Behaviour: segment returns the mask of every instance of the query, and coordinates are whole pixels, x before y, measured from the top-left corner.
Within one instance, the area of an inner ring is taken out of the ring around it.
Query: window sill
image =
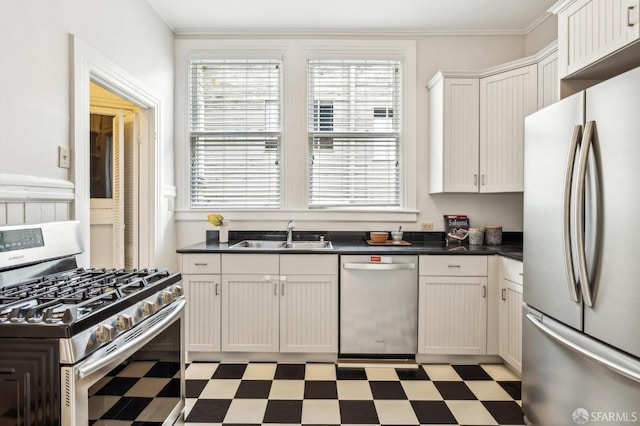
[[[201,210],[176,210],[174,218],[178,222],[206,221],[206,215],[214,211],[235,222],[281,222],[285,220],[292,220],[322,222],[337,222],[341,221],[350,222],[416,222],[418,214],[417,210],[348,209],[316,210],[253,210],[249,211],[229,210],[203,209]]]

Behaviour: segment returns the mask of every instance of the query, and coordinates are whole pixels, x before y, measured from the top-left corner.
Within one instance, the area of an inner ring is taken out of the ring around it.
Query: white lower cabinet
[[[338,257],[333,255],[222,254],[222,351],[235,352],[337,352],[338,330],[338,282],[337,277]]]
[[[184,254],[182,258],[182,283],[187,304],[185,314],[185,347],[187,352],[219,352],[221,348],[221,331],[220,327],[221,293],[220,254]]]
[[[519,372],[521,371],[522,355],[522,305],[523,299],[522,276],[522,262],[511,259],[502,258],[502,270],[499,295],[500,299],[499,310],[499,355],[510,365]]]
[[[488,297],[487,256],[436,256],[426,255],[420,257],[418,347],[419,354],[474,355],[487,353],[487,303]]]

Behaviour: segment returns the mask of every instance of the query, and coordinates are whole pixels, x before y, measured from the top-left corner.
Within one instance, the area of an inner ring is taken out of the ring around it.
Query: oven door
[[[62,424],[69,426],[85,426],[100,420],[138,422],[146,422],[154,424],[171,425],[182,416],[184,405],[185,388],[184,365],[184,312],[185,300],[181,299],[169,305],[125,334],[118,336],[113,342],[73,366],[61,366],[61,383],[62,391],[61,410]]]

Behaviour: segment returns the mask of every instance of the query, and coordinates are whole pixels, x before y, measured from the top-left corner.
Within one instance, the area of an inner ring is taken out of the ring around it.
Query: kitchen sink
[[[255,240],[243,240],[231,246],[231,248],[241,248],[276,249],[285,247],[286,242],[282,241]]]
[[[283,249],[281,248],[290,249],[333,249],[332,245],[330,241],[296,241],[289,243],[282,241],[256,240],[243,240],[231,246],[230,248],[240,248],[263,249]]]
[[[332,245],[330,241],[294,241],[296,242],[286,243],[284,248],[301,249],[333,249]]]

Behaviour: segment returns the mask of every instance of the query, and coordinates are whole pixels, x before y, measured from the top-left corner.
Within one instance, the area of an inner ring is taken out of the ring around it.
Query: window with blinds
[[[279,208],[281,200],[281,60],[271,59],[212,60],[208,59],[190,61],[190,98],[191,190],[191,208]]]
[[[308,202],[310,207],[395,207],[400,206],[400,139],[401,117],[400,111],[401,93],[401,62],[396,60],[309,60],[308,101],[309,166],[308,185]]]

